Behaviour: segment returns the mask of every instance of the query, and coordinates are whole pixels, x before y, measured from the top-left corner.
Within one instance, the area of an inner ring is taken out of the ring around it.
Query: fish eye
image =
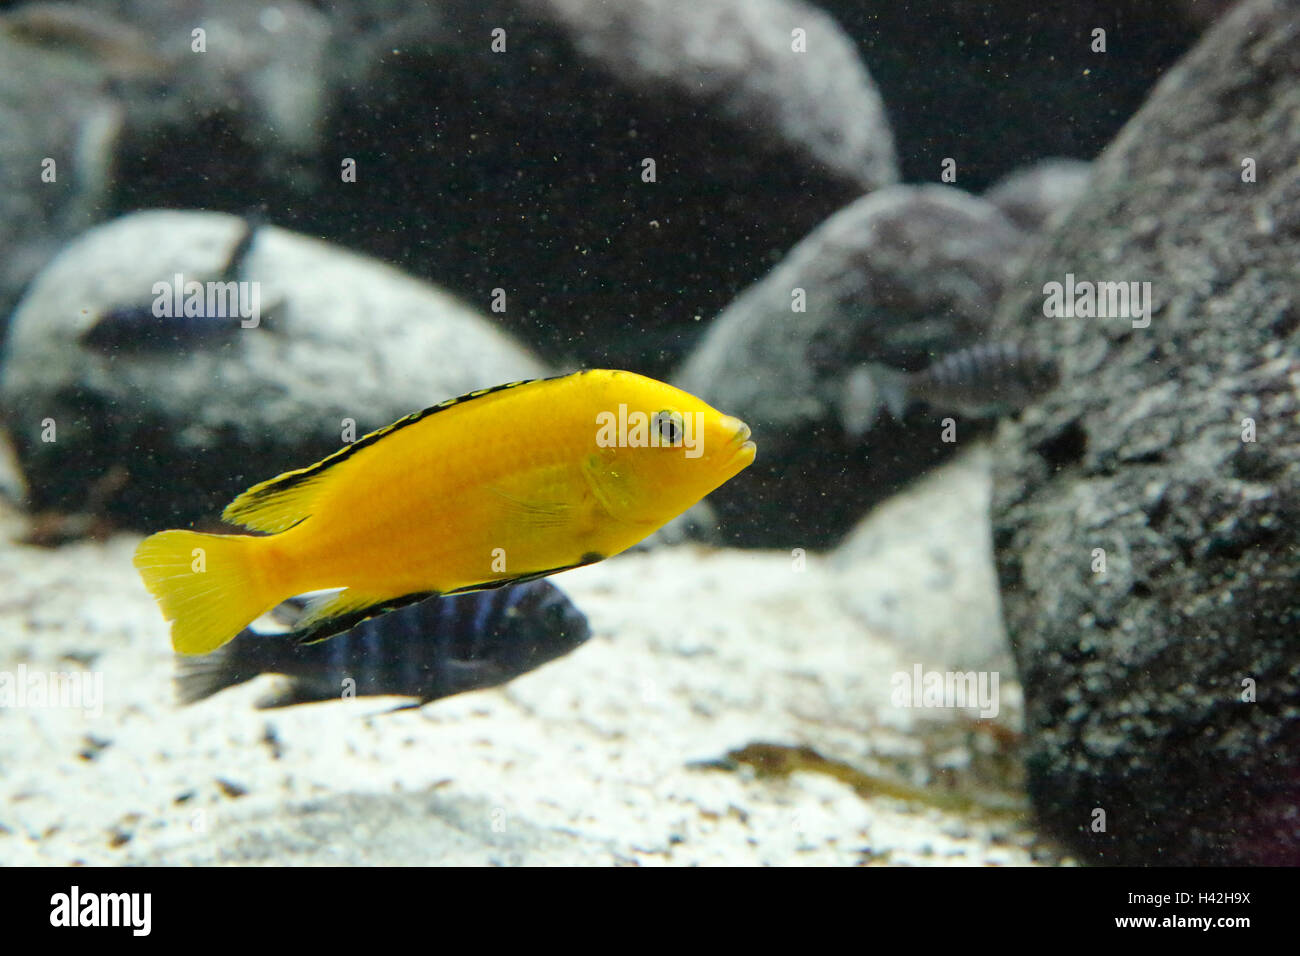
[[[682,416],[678,412],[670,410],[661,410],[655,414],[652,421],[654,429],[658,435],[660,444],[672,447],[677,447],[681,445],[684,437],[684,428]]]

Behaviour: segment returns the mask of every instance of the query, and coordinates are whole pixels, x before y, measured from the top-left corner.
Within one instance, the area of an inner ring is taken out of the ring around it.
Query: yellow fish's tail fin
[[[248,624],[279,602],[277,596],[266,593],[254,562],[254,550],[261,539],[242,535],[215,535],[169,529],[146,538],[135,551],[134,563],[171,626],[173,648],[181,654],[207,654],[234,638]]]

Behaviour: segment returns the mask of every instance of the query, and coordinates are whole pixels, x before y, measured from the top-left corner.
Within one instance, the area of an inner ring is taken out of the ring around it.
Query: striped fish
[[[909,372],[879,364],[868,363],[855,367],[846,376],[838,405],[846,432],[856,438],[868,431],[884,406],[897,421],[914,403],[924,403],[941,410],[954,411],[973,417],[992,417],[1018,411],[1058,385],[1060,376],[1056,361],[1029,348],[1006,342],[982,343],[947,354],[920,372]]]
[[[216,314],[158,316],[154,312],[155,298],[111,307],[101,313],[93,324],[79,337],[80,344],[89,350],[105,354],[123,353],[134,354],[164,353],[198,347],[210,347],[234,341],[241,329],[242,316],[218,309]],[[242,277],[244,263],[248,256],[261,223],[259,215],[245,216],[242,230],[224,265],[211,282],[234,287]],[[275,324],[270,315],[258,314],[258,328],[269,332]],[[227,309],[234,304],[226,300]]]
[[[292,679],[284,693],[257,702],[259,709],[342,698],[346,689],[357,696],[405,696],[419,699],[413,706],[460,693],[499,685],[563,655],[585,642],[591,634],[585,616],[557,587],[542,580],[496,590],[432,598],[365,621],[326,642],[302,644],[279,635],[245,629],[230,642],[206,657],[178,655],[177,694],[182,703],[192,703],[264,673],[284,674]],[[296,599],[277,609],[275,617],[282,619],[302,612],[303,602]]]

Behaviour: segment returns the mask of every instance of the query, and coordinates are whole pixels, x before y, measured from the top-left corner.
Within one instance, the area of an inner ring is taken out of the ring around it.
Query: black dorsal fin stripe
[[[487,395],[524,385],[566,377],[561,375],[540,379],[521,380],[476,390],[449,399],[406,416],[391,424],[370,433],[309,466],[285,473],[262,489],[249,493],[244,505],[269,497],[281,494],[307,481],[394,432],[419,422],[434,414]]]

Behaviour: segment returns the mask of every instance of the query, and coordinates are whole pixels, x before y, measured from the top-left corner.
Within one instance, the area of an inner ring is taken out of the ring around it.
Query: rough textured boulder
[[[283,470],[308,464],[343,444],[348,419],[357,437],[415,410],[478,387],[546,374],[546,367],[492,324],[450,296],[371,260],[269,226],[258,229],[238,279],[259,285],[263,321],[257,328],[237,328],[222,341],[180,336],[169,348],[143,352],[122,348],[105,352],[82,345],[81,337],[108,310],[138,302],[150,306],[154,282],[171,282],[175,273],[202,282],[221,270],[242,232],[242,220],[219,213],[141,212],[96,228],[65,249],[36,279],[16,313],[0,372],[0,403],[25,471],[31,507],[76,512],[104,494],[97,484],[112,468],[126,469],[112,496],[93,505],[117,522],[138,528],[210,518],[236,493]]]
[[[989,203],[950,187],[895,187],[877,191],[841,210],[799,243],[768,275],[745,291],[714,322],[673,381],[752,425],[761,452],[742,480],[723,487],[710,497],[731,540],[752,544],[819,547],[835,542],[874,503],[952,452],[956,445],[942,443],[937,415],[917,413],[900,423],[883,414],[862,439],[850,437],[837,410],[849,374],[859,363],[872,362],[912,370],[926,367],[934,357],[982,339],[1006,277],[1028,238]],[[803,290],[805,311],[795,311],[795,290]],[[963,438],[976,433],[973,426],[960,432]]]
[[[1027,698],[1029,785],[1041,818],[1087,859],[1115,863],[1300,863],[1300,479],[1300,82],[1300,2],[1256,0],[1234,9],[1162,83],[1097,164],[1088,197],[1060,224],[999,309],[998,325],[1023,331],[1061,357],[1066,379],[1057,393],[1000,433],[994,518],[996,547],[1006,618]],[[1151,282],[1151,318],[1045,318],[1045,284],[1077,280]]]

